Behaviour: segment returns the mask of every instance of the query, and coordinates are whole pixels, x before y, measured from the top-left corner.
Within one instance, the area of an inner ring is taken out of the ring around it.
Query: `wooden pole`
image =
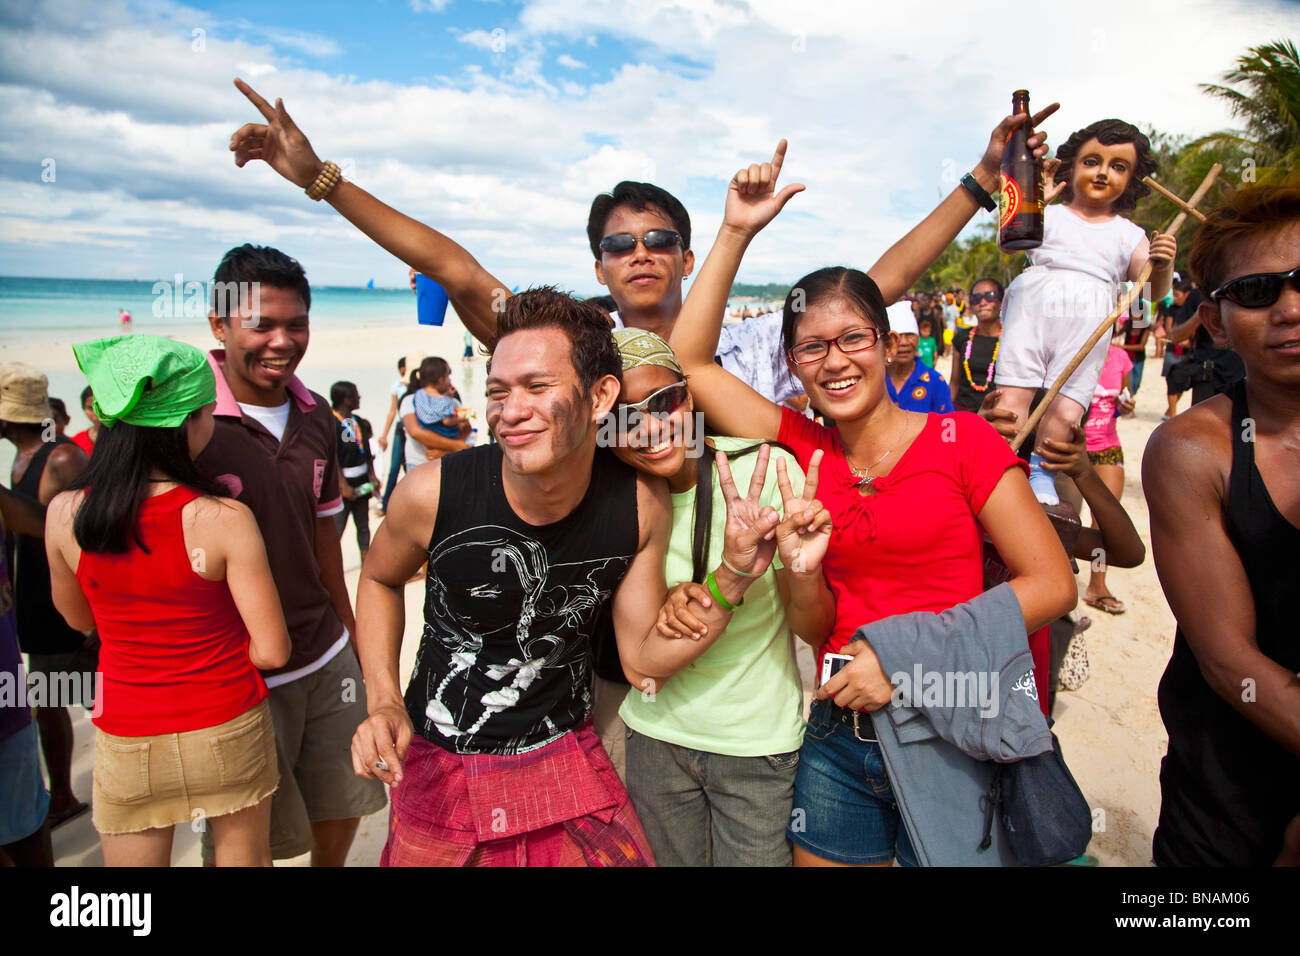
[[[1099,324],[1094,332],[1055,381],[1011,443],[1012,450],[1017,451],[1036,426],[1060,390],[1073,374],[1099,340],[1112,329],[1116,320],[1129,309],[1134,299],[1140,294],[1151,274],[1152,266],[1148,259],[1131,289],[1123,296],[1119,305]],[[1201,184],[1185,204],[1179,201],[1178,205],[1185,207],[1174,218],[1165,232],[1175,235],[1185,222],[1189,214],[1214,184],[1222,170],[1222,164],[1215,163]]]
[[[1201,212],[1169,190],[1164,187],[1158,182],[1149,176],[1143,178],[1143,183],[1158,193],[1178,207],[1196,218],[1201,222],[1205,222],[1206,216]]]

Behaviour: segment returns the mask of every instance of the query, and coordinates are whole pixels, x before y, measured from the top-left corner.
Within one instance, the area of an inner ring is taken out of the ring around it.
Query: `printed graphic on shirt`
[[[552,565],[540,543],[509,528],[494,525],[463,530],[439,542],[429,553],[424,632],[406,699],[409,715],[422,736],[462,753],[516,754],[541,747],[580,725],[591,709],[589,642],[597,617],[630,563],[625,555]]]

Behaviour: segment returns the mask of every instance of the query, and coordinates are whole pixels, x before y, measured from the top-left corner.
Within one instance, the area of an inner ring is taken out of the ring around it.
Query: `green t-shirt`
[[[937,346],[935,338],[930,337],[921,337],[918,341],[917,351],[921,360],[933,369]]]
[[[666,682],[653,697],[633,687],[621,707],[620,715],[631,730],[683,747],[732,756],[761,756],[787,753],[800,748],[804,728],[802,687],[794,657],[793,638],[786,619],[775,574],[780,564],[778,555],[770,569],[750,586],[727,628],[701,656]],[[691,579],[695,489],[672,496],[672,525],[665,570],[669,586]],[[784,457],[793,492],[802,492],[803,474],[793,456],[773,446],[761,501],[783,514],[776,467],[777,456]],[[711,532],[706,570],[714,570],[721,564],[726,506],[714,466]],[[753,451],[730,464],[735,485],[742,494],[747,492],[758,454]],[[756,444],[751,440],[716,436],[715,447],[727,453]]]

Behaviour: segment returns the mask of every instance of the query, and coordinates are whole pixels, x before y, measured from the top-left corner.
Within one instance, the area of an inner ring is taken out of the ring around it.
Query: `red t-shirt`
[[[93,453],[93,447],[94,443],[90,436],[89,430],[85,430],[70,436],[71,440],[89,456]]]
[[[836,600],[836,619],[831,635],[818,654],[818,669],[824,653],[842,650],[860,626],[897,614],[920,611],[942,612],[982,593],[982,530],[975,518],[1006,471],[1015,466],[1028,470],[993,427],[972,412],[930,413],[923,429],[886,476],[875,479],[873,496],[858,493],[837,433],[787,408],[783,408],[778,440],[792,449],[805,472],[815,449],[824,449],[817,499],[831,512],[835,530],[822,568]]]
[[[182,507],[199,496],[191,489],[178,487],[140,503],[139,520],[140,537],[149,549],[147,554],[134,543],[126,554],[83,552],[75,575],[90,605],[102,644],[99,661],[102,678],[103,713],[92,721],[102,731],[119,736],[138,737],[192,731],[221,724],[247,711],[267,696],[266,684],[248,657],[249,636],[225,581],[209,581],[196,574],[185,546],[182,524]]]

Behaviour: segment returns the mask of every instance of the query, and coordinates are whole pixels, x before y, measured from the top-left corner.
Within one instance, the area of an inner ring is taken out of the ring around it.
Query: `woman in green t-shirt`
[[[670,584],[678,582],[660,618],[662,633],[700,642],[701,655],[667,682],[652,688],[632,688],[619,711],[627,726],[627,787],[659,865],[791,865],[791,848],[786,836],[803,728],[803,693],[793,654],[792,631],[819,645],[832,626],[835,606],[820,569],[831,531],[828,513],[815,501],[816,465],[807,482],[791,454],[743,439],[718,436],[705,439],[675,356],[662,338],[641,329],[616,331],[624,368],[620,404],[613,413],[620,438],[614,454],[638,470],[667,479],[674,511],[665,572]],[[690,612],[695,602],[724,603],[706,586],[712,569],[736,560],[722,548],[729,515],[747,504],[734,490],[750,488],[755,471],[761,473],[758,506],[785,514],[771,541],[760,543],[773,560],[750,586],[722,632],[708,632]],[[714,450],[726,454],[721,464],[714,463]]]

